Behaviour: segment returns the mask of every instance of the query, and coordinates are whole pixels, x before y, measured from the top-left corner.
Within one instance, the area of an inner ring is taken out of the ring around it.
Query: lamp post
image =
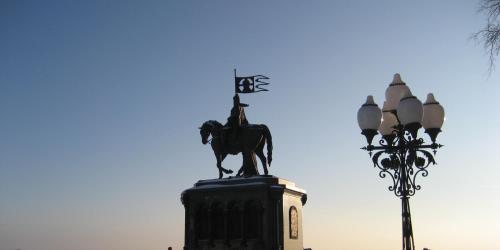
[[[436,164],[433,154],[429,150],[436,154],[436,150],[443,146],[436,143],[436,137],[441,132],[441,128],[444,121],[444,109],[434,98],[432,93],[428,94],[427,99],[423,105],[413,94],[408,87],[401,79],[400,74],[395,74],[393,81],[385,92],[386,99],[382,111],[374,101],[372,96],[368,96],[366,103],[362,105],[357,114],[358,123],[367,140],[368,145],[362,148],[368,152],[374,164],[379,170],[379,177],[384,178],[388,175],[392,180],[392,184],[387,188],[402,200],[402,250],[415,250],[412,228],[409,200],[421,186],[415,182],[417,176],[427,177],[428,173],[427,167],[431,164]],[[432,143],[425,144],[423,139],[418,137],[418,131],[423,126]],[[379,132],[381,136],[378,145],[372,145],[373,139]]]

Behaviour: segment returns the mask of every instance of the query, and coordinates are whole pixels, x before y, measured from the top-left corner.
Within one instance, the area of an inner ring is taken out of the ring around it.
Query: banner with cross
[[[270,83],[263,81],[271,78],[261,75],[257,75],[241,77],[236,75],[236,69],[234,70],[235,84],[235,93],[252,93],[264,91],[269,91],[261,86],[269,85]]]

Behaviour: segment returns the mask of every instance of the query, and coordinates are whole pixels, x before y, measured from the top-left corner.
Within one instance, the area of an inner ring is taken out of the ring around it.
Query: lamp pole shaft
[[[410,209],[409,198],[409,194],[408,185],[412,185],[408,182],[410,177],[407,174],[407,169],[408,167],[406,163],[406,155],[405,151],[400,152],[402,161],[401,159],[400,169],[401,177],[400,181],[402,209],[402,250],[414,250],[415,248],[414,243],[412,226]]]
[[[402,242],[403,246],[403,250],[413,250],[415,249],[412,228],[411,216],[410,212],[409,197],[403,197],[401,198],[402,204],[402,225],[403,237]]]

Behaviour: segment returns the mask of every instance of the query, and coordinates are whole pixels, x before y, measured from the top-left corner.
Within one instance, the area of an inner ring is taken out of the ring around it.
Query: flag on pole
[[[263,75],[259,75],[240,77],[236,75],[236,69],[235,72],[235,93],[252,93],[264,91],[268,91],[269,90],[262,87],[263,86],[271,84],[262,80],[266,80],[271,79]]]

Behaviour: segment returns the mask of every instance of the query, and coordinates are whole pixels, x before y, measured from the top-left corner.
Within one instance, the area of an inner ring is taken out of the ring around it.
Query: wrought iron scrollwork
[[[370,145],[363,148],[369,152],[375,167],[379,169],[379,176],[382,178],[390,177],[392,184],[388,186],[388,190],[393,192],[397,197],[404,197],[413,196],[417,190],[421,190],[421,186],[417,182],[417,176],[428,177],[428,166],[436,164],[433,154],[426,149],[432,149],[434,154],[436,149],[443,145],[433,143],[427,145],[422,138],[415,138],[407,131],[400,127],[396,127],[392,137],[385,137],[379,140],[378,146]]]

